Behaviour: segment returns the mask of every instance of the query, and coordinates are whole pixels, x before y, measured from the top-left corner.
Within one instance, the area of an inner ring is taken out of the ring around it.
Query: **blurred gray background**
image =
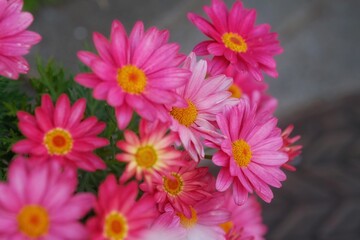
[[[282,126],[295,122],[295,134],[301,134],[304,151],[297,172],[288,174],[288,179],[282,189],[275,191],[275,199],[271,205],[264,205],[264,219],[270,227],[267,239],[360,239],[360,118],[360,77],[359,73],[360,53],[360,0],[270,0],[244,0],[244,5],[248,8],[257,8],[257,23],[270,23],[273,31],[278,32],[281,43],[285,50],[283,54],[277,57],[279,75],[279,79],[266,79],[270,86],[270,91],[279,101],[278,115]],[[190,11],[202,14],[202,6],[210,4],[210,0],[77,0],[65,1],[55,5],[42,7],[35,15],[35,21],[31,28],[43,36],[42,42],[34,48],[28,59],[34,68],[34,56],[39,55],[45,59],[53,58],[73,73],[78,73],[79,62],[76,57],[76,52],[84,48],[86,42],[92,46],[92,32],[97,31],[108,36],[112,19],[120,19],[129,31],[137,20],[143,20],[147,27],[154,25],[170,30],[171,40],[181,43],[183,53],[188,53],[194,45],[205,38],[186,18],[186,13]],[[225,1],[230,7],[234,0]]]

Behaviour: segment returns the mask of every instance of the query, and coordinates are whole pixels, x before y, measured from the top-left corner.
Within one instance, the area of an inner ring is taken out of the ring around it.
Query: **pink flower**
[[[225,105],[235,105],[238,100],[230,98],[230,94],[227,90],[232,83],[232,79],[222,75],[206,79],[207,67],[206,61],[202,60],[196,63],[196,56],[191,52],[185,63],[184,68],[189,69],[192,73],[188,83],[176,89],[177,93],[188,103],[186,108],[173,107],[170,112],[172,118],[171,130],[178,133],[180,139],[184,147],[189,153],[192,158],[196,161],[204,157],[204,150],[202,140],[204,138],[212,138],[217,135],[216,129],[211,122],[215,121],[216,115],[222,111]]]
[[[179,45],[174,43],[167,43],[169,36],[168,31],[161,31],[153,27],[144,32],[144,27],[142,22],[137,22],[134,27],[129,37],[128,37],[122,24],[118,21],[114,21],[112,25],[110,40],[98,33],[94,33],[93,38],[96,48],[100,56],[98,56],[90,52],[82,51],[78,52],[78,56],[83,63],[92,69],[93,73],[86,73],[78,74],[74,79],[81,85],[94,89],[93,94],[94,98],[101,100],[106,100],[108,104],[114,107],[119,129],[125,129],[130,121],[134,110],[142,117],[148,120],[153,121],[159,119],[164,122],[168,120],[168,114],[163,104],[174,106],[182,106],[186,103],[179,101],[179,97],[175,94],[174,89],[184,85],[189,75],[188,70],[178,68],[179,64],[183,62],[184,57],[178,54]]]
[[[91,193],[78,193],[74,195],[77,183],[76,172],[68,168],[62,168],[55,162],[46,162],[36,165],[32,165],[24,158],[18,156],[11,164],[8,173],[8,183],[0,183],[0,238],[3,239],[71,239],[88,239],[88,234],[85,227],[78,221],[84,217],[91,208],[96,198]]]
[[[211,146],[220,150],[213,155],[212,159],[215,164],[222,167],[217,177],[216,184],[217,191],[225,191],[233,184],[233,194],[236,204],[242,204],[246,201],[248,194],[254,191],[265,201],[268,202],[274,197],[269,185],[277,188],[281,187],[280,181],[284,181],[286,178],[285,174],[280,170],[280,166],[288,160],[287,156],[281,149],[283,142],[281,136],[281,131],[276,126],[278,120],[270,115],[257,115],[256,105],[250,105],[247,99],[241,99],[239,105],[228,109],[222,114],[217,115],[217,122],[225,138],[216,142]]]
[[[229,12],[224,2],[220,0],[213,0],[211,7],[205,6],[204,10],[212,22],[210,22],[195,14],[189,12],[188,16],[189,20],[195,25],[207,36],[212,39],[200,43],[194,48],[194,52],[198,55],[213,55],[216,62],[224,68],[230,65],[234,66],[239,72],[243,71],[247,72],[257,80],[262,80],[263,76],[261,70],[273,77],[277,77],[276,63],[273,57],[283,51],[279,44],[276,33],[270,33],[270,25],[266,24],[255,26],[256,14],[255,10],[245,9],[240,1],[236,1]]]
[[[133,132],[126,129],[124,133],[125,139],[117,142],[117,146],[125,153],[116,154],[116,159],[122,162],[127,162],[126,170],[122,173],[121,181],[125,181],[135,175],[137,180],[141,181],[144,177],[146,184],[151,184],[154,172],[167,172],[172,167],[181,165],[180,158],[183,152],[176,150],[173,146],[177,136],[173,133],[166,134],[168,130],[168,125],[161,123],[158,121],[152,124],[142,119],[140,122],[140,129],[139,127],[140,138]]]
[[[230,221],[224,222],[220,225],[226,233],[226,240],[247,240],[251,239],[256,240],[263,240],[266,232],[267,228],[263,223],[261,213],[261,206],[256,200],[254,196],[249,197],[247,201],[243,205],[239,206],[234,203],[232,195],[230,191],[226,191],[225,194],[226,198],[223,205],[227,210],[231,212],[231,216]]]
[[[27,139],[21,140],[12,146],[12,151],[21,154],[27,154],[35,161],[55,160],[64,165],[80,168],[89,171],[94,171],[98,169],[103,169],[106,167],[102,159],[92,152],[96,149],[108,145],[109,141],[107,139],[97,137],[97,134],[101,133],[105,127],[105,123],[99,122],[96,117],[91,117],[83,120],[86,103],[85,99],[81,99],[75,102],[73,106],[70,105],[70,101],[66,94],[62,94],[57,101],[55,107],[54,106],[49,95],[43,95],[41,105],[35,109],[35,116],[25,112],[19,111],[17,115],[19,119],[19,129],[26,137]]]
[[[224,74],[229,77],[233,78],[233,83],[229,88],[228,90],[232,93],[232,97],[239,98],[246,96],[250,97],[251,96],[253,92],[257,91],[261,93],[263,93],[268,89],[268,85],[264,82],[260,82],[255,80],[252,75],[251,75],[246,72],[238,72],[234,67],[230,65],[225,71],[220,71],[223,69],[217,69],[213,60],[208,62],[209,66],[209,75],[214,76],[221,74]]]
[[[290,134],[291,134],[294,128],[293,124],[288,126],[288,127],[284,129],[281,136],[282,136],[283,140],[283,145],[282,150],[287,154],[289,158],[288,162],[284,163],[282,167],[290,171],[296,171],[295,167],[289,164],[296,157],[301,154],[302,146],[303,145],[292,145],[296,142],[302,137],[299,135],[290,138]]]
[[[139,185],[144,192],[154,195],[155,201],[158,205],[160,212],[164,212],[165,206],[169,204],[178,212],[185,214],[187,216],[191,216],[191,212],[190,207],[201,200],[212,196],[213,195],[206,190],[208,184],[207,180],[208,168],[204,167],[197,168],[195,161],[189,161],[187,166],[175,168],[171,172],[157,174],[154,176],[152,185],[153,187],[151,190],[146,184]]]
[[[13,79],[18,79],[19,74],[26,74],[29,70],[29,66],[27,61],[21,56],[28,54],[31,47],[36,44],[41,40],[41,36],[37,33],[26,30],[33,21],[33,17],[30,13],[22,12],[23,2],[22,0],[0,0],[0,75]]]
[[[166,212],[162,215],[169,215],[173,217],[173,219],[179,220],[178,228],[185,230],[185,237],[181,240],[197,240],[202,239],[221,240],[225,240],[225,233],[219,224],[226,222],[230,220],[230,211],[226,210],[223,206],[224,199],[219,193],[217,195],[211,198],[200,201],[190,207],[191,211],[191,215],[187,217],[182,213],[175,210],[170,206],[166,206]]]
[[[179,240],[185,240],[186,238],[186,231],[184,228],[180,227],[180,218],[174,216],[174,212],[172,211],[170,212],[166,212],[157,217],[154,221],[150,229],[147,230],[144,234],[142,238],[142,240],[160,240],[164,239]]]
[[[144,197],[137,201],[136,200],[138,193],[138,187],[136,183],[132,182],[127,185],[118,185],[114,175],[109,175],[99,187],[98,199],[95,205],[95,216],[91,218],[86,222],[92,239],[112,239],[135,240],[142,239],[141,236],[144,231],[148,229],[153,221],[157,216],[158,212],[156,210],[154,202],[152,198],[148,196]]]

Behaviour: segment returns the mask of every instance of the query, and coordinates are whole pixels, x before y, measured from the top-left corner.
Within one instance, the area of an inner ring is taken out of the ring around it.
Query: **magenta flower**
[[[130,121],[134,110],[142,117],[148,120],[153,121],[159,119],[163,122],[168,120],[168,114],[163,104],[174,106],[183,106],[184,104],[173,90],[185,84],[190,73],[185,69],[178,68],[179,64],[184,60],[184,57],[178,53],[179,45],[174,43],[167,43],[169,36],[168,31],[161,31],[154,27],[144,32],[144,27],[142,22],[137,22],[134,27],[129,37],[128,37],[122,24],[118,21],[114,21],[112,25],[110,40],[107,39],[99,33],[95,33],[93,37],[96,48],[100,56],[98,56],[90,52],[80,51],[77,55],[83,63],[92,69],[93,73],[86,73],[78,74],[74,79],[81,85],[94,89],[93,94],[94,98],[101,100],[106,100],[115,110],[119,129],[125,129]]]
[[[151,184],[154,172],[167,172],[171,167],[175,167],[181,165],[180,157],[182,156],[182,152],[175,149],[173,145],[175,140],[177,140],[177,136],[173,133],[167,134],[168,129],[168,125],[158,122],[152,123],[148,122],[143,119],[140,122],[139,132],[140,138],[133,132],[129,130],[125,130],[124,134],[125,140],[118,141],[117,145],[123,152],[116,155],[116,159],[122,162],[126,162],[127,164],[126,168],[121,177],[121,181],[126,181],[134,175],[138,181],[144,179],[147,184]]]
[[[127,185],[118,185],[118,184],[114,175],[109,175],[99,187],[97,203],[95,205],[95,216],[91,218],[87,221],[87,226],[91,236],[91,239],[103,240],[107,239],[118,240],[134,240],[143,239],[141,237],[145,230],[149,229],[153,221],[157,216],[158,213],[155,207],[155,204],[152,197],[148,196],[144,197],[137,201],[136,200],[138,193],[138,187],[136,183],[132,182]]]
[[[282,151],[286,153],[287,154],[289,158],[288,162],[282,165],[283,168],[288,170],[291,171],[296,171],[296,168],[292,165],[290,164],[295,158],[301,154],[302,149],[302,145],[294,145],[294,143],[298,141],[301,137],[300,135],[294,136],[295,137],[290,137],[291,134],[294,128],[294,125],[289,125],[289,126],[285,128],[282,132],[283,144]]]
[[[89,193],[78,193],[74,195],[77,183],[76,172],[68,168],[62,168],[55,162],[44,162],[37,165],[33,165],[22,157],[17,157],[11,164],[8,173],[8,183],[0,183],[0,239],[62,239],[66,240],[75,239],[88,239],[88,234],[85,227],[79,222],[93,206],[96,197]]]
[[[202,140],[204,138],[212,138],[218,135],[215,128],[212,124],[216,117],[215,116],[222,111],[225,105],[233,105],[237,104],[238,100],[230,97],[231,94],[227,91],[232,83],[232,79],[222,75],[209,78],[205,78],[207,71],[207,63],[203,60],[196,62],[196,56],[191,52],[184,65],[184,68],[189,69],[192,73],[188,83],[176,89],[176,91],[187,103],[187,107],[174,107],[170,110],[171,120],[171,130],[178,133],[178,135],[184,147],[189,153],[192,158],[197,162],[204,157],[204,150]]]
[[[31,47],[36,44],[41,40],[41,36],[34,32],[26,30],[33,21],[33,17],[30,13],[22,12],[23,2],[22,0],[0,0],[0,75],[4,76],[11,79],[18,79],[20,74],[26,74],[29,70],[29,64],[22,56],[29,53]]]
[[[270,202],[273,197],[273,194],[269,186],[277,187],[281,187],[280,181],[284,181],[286,178],[285,174],[280,170],[280,166],[288,160],[288,156],[280,150],[283,144],[280,129],[276,127],[277,119],[269,115],[258,115],[256,111],[256,105],[250,105],[247,99],[241,99],[239,105],[228,109],[222,114],[217,115],[217,122],[224,137],[212,146],[220,150],[213,155],[212,159],[215,164],[222,167],[217,177],[216,184],[217,191],[225,191],[233,184],[233,193],[234,199],[237,204],[242,204],[246,201],[248,194],[254,191],[266,202]]]
[[[191,216],[191,206],[199,201],[212,196],[212,194],[207,189],[208,184],[207,180],[208,168],[204,167],[197,168],[195,161],[189,161],[187,166],[172,169],[170,172],[158,174],[154,176],[152,185],[154,189],[151,189],[145,184],[140,185],[141,189],[145,192],[154,196],[155,201],[158,205],[160,212],[164,212],[165,206],[169,204],[178,212],[185,214],[187,216]]]
[[[222,195],[217,194],[212,197],[198,202],[191,207],[191,216],[186,216],[183,214],[178,212],[170,206],[166,206],[166,212],[160,216],[171,216],[174,223],[179,219],[178,228],[173,229],[179,231],[181,228],[185,233],[185,237],[181,240],[197,240],[202,239],[221,240],[225,240],[225,231],[221,228],[221,224],[230,220],[231,212],[233,210],[227,210],[223,205],[225,200]]]
[[[19,119],[19,129],[26,137],[27,139],[21,140],[12,146],[12,151],[21,154],[28,154],[31,160],[38,161],[53,160],[58,161],[63,165],[79,168],[89,171],[94,171],[98,169],[105,169],[104,161],[92,152],[96,149],[108,145],[108,139],[96,137],[101,133],[105,127],[105,123],[99,122],[96,117],[91,117],[83,120],[86,103],[85,99],[80,99],[71,107],[70,101],[66,94],[62,94],[57,101],[55,107],[54,106],[49,95],[43,95],[42,98],[41,106],[36,108],[34,116],[26,112],[19,111],[17,115]]]
[[[227,210],[231,212],[231,217],[228,221],[224,222],[220,225],[226,233],[226,240],[250,240],[248,239],[257,240],[261,240],[265,239],[264,236],[268,228],[263,224],[261,213],[261,205],[259,204],[254,196],[249,197],[247,201],[243,205],[239,206],[234,203],[232,195],[230,191],[226,191],[224,195],[225,195],[225,201],[223,201],[223,205]]]
[[[270,25],[266,24],[255,26],[256,15],[256,11],[245,9],[240,1],[236,1],[229,12],[225,4],[222,0],[212,0],[212,6],[204,6],[204,10],[212,22],[210,22],[195,14],[189,12],[188,16],[189,20],[195,25],[207,36],[212,39],[200,43],[194,48],[194,52],[198,55],[213,55],[215,61],[225,69],[229,65],[233,65],[239,72],[243,71],[247,72],[257,80],[262,80],[263,76],[261,71],[263,71],[272,77],[277,77],[276,63],[273,57],[283,51],[279,44],[276,33],[270,33]]]

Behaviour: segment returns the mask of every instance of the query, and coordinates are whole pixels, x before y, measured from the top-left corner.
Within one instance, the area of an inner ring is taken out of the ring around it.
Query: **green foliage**
[[[41,6],[45,5],[54,4],[59,2],[62,0],[24,0],[24,5],[23,9],[26,11],[32,12],[36,12]]]
[[[124,164],[115,160],[115,156],[118,151],[116,146],[116,142],[123,138],[123,133],[118,130],[113,108],[109,106],[103,101],[98,101],[93,98],[90,90],[83,87],[78,84],[73,80],[73,76],[67,74],[63,68],[56,66],[53,60],[45,64],[38,59],[38,69],[39,77],[30,78],[30,79],[23,78],[16,81],[5,79],[0,77],[0,179],[4,179],[6,174],[6,168],[14,155],[10,150],[12,144],[24,138],[17,127],[18,120],[16,116],[18,111],[25,111],[33,114],[36,107],[40,105],[42,94],[49,94],[54,103],[63,92],[68,95],[72,103],[81,98],[86,98],[87,106],[84,117],[95,116],[100,120],[106,123],[107,126],[101,136],[109,139],[111,145],[97,150],[96,154],[104,160],[107,165],[107,169],[103,171],[98,171],[91,173],[83,171],[79,171],[79,191],[88,191],[95,192],[103,179],[110,173],[120,176],[124,168]],[[138,120],[135,119],[129,129],[137,129],[138,124]]]

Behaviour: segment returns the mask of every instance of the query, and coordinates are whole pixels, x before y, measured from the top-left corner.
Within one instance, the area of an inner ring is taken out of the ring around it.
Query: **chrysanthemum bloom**
[[[29,70],[29,63],[22,57],[29,52],[30,48],[41,40],[41,36],[34,32],[26,30],[33,21],[33,17],[30,13],[22,12],[23,2],[22,0],[0,0],[0,75],[13,79],[18,79],[19,74],[26,74]]]
[[[137,180],[141,180],[144,179],[147,184],[151,184],[151,179],[155,171],[165,172],[172,167],[181,165],[180,156],[181,158],[182,153],[174,148],[174,142],[178,137],[173,133],[166,134],[168,130],[168,125],[158,121],[154,123],[146,122],[148,121],[142,119],[140,122],[139,132],[140,138],[133,132],[129,130],[124,131],[125,140],[117,141],[117,145],[124,153],[116,154],[116,159],[123,162],[127,162],[126,168],[121,177],[121,181],[125,181],[135,175]]]
[[[148,196],[144,197],[137,201],[136,200],[138,193],[138,187],[136,183],[132,182],[127,185],[118,185],[117,181],[114,175],[109,175],[99,187],[98,198],[94,208],[96,216],[90,218],[86,223],[92,239],[132,240],[142,239],[141,236],[144,230],[148,229],[158,214],[152,197]]]
[[[225,105],[235,105],[238,101],[230,97],[230,94],[227,90],[232,83],[232,79],[222,75],[205,79],[207,71],[207,63],[203,59],[196,63],[196,57],[192,52],[185,62],[184,67],[192,72],[192,74],[187,84],[176,89],[177,93],[188,103],[186,108],[173,107],[170,111],[172,121],[171,130],[178,133],[180,139],[184,147],[195,161],[198,161],[204,157],[204,150],[202,140],[204,138],[211,138],[217,135],[216,129],[211,123],[211,121],[215,121],[215,115],[222,111]]]
[[[225,68],[229,65],[234,66],[239,72],[243,71],[247,72],[257,80],[263,80],[262,70],[272,77],[277,77],[276,63],[273,56],[279,54],[284,50],[280,47],[276,33],[270,33],[270,24],[264,24],[255,26],[256,15],[256,11],[252,9],[245,9],[240,1],[236,1],[229,12],[225,4],[222,0],[213,0],[211,7],[205,6],[204,10],[212,22],[210,22],[195,14],[189,12],[188,16],[189,20],[195,25],[207,36],[212,39],[204,41],[195,46],[194,51],[197,55],[213,55],[216,62]]]
[[[197,203],[191,207],[191,215],[187,217],[183,214],[176,211],[170,207],[166,207],[166,214],[171,214],[175,219],[179,218],[180,222],[179,227],[186,231],[186,237],[182,240],[195,240],[204,239],[221,240],[225,240],[225,231],[221,228],[220,224],[226,222],[230,221],[230,211],[229,211],[223,207],[223,203],[224,199],[221,195],[217,195],[209,199],[205,199]]]
[[[283,143],[280,129],[276,127],[277,122],[276,118],[269,116],[258,115],[256,111],[256,105],[251,106],[246,98],[241,100],[237,107],[228,108],[223,114],[217,115],[217,123],[221,131],[225,137],[211,146],[220,150],[213,155],[212,161],[221,168],[216,181],[216,187],[218,191],[225,191],[233,184],[233,196],[236,203],[240,205],[246,201],[248,194],[254,191],[266,202],[270,202],[273,197],[273,194],[269,186],[277,187],[281,187],[280,181],[286,180],[286,175],[280,170],[280,166],[288,160],[288,157],[281,149]]]
[[[103,130],[106,126],[104,122],[99,122],[96,117],[91,117],[83,119],[86,103],[85,99],[81,99],[75,102],[73,106],[70,105],[70,101],[66,94],[62,94],[59,98],[54,106],[49,95],[42,95],[41,106],[35,109],[35,116],[28,113],[20,111],[18,112],[19,126],[20,131],[25,135],[26,139],[21,140],[12,146],[12,151],[21,154],[26,154],[36,161],[54,160],[59,162],[63,165],[75,167],[90,171],[94,171],[98,169],[103,169],[106,167],[102,159],[92,152],[96,149],[110,144],[107,139],[97,137]]]
[[[171,212],[166,212],[157,217],[154,221],[151,227],[151,228],[144,232],[143,237],[142,235],[142,240],[160,240],[164,239],[179,240],[185,240],[187,235],[185,229],[181,227],[180,226],[180,218],[178,217],[174,217],[173,207],[172,209],[170,206]]]
[[[239,98],[246,96],[250,97],[254,91],[257,91],[262,93],[266,91],[268,89],[268,85],[264,82],[260,82],[255,80],[252,76],[246,72],[239,72],[232,66],[227,67],[225,71],[222,71],[222,69],[216,68],[214,61],[208,61],[208,65],[209,67],[208,71],[208,75],[213,76],[219,75],[220,74],[224,74],[229,77],[233,78],[233,84],[229,87],[228,91],[232,92],[232,97]]]
[[[282,150],[287,154],[289,158],[288,162],[282,165],[282,167],[290,171],[296,171],[296,168],[293,166],[289,164],[294,158],[301,154],[302,146],[303,145],[293,145],[294,143],[298,141],[301,137],[302,136],[298,135],[294,137],[290,137],[290,135],[292,132],[294,128],[294,126],[293,125],[289,125],[288,127],[283,130],[282,135],[283,141],[283,145]]]
[[[142,184],[140,186],[143,191],[153,195],[160,211],[160,212],[164,212],[165,205],[170,204],[178,212],[184,213],[187,216],[191,216],[191,210],[190,206],[205,198],[213,196],[207,190],[206,176],[208,173],[208,167],[203,167],[197,168],[195,161],[189,161],[187,166],[175,168],[167,173],[155,174],[152,182],[153,189],[151,189],[146,185]]]
[[[256,200],[254,196],[249,197],[247,201],[243,205],[239,206],[234,203],[232,195],[230,191],[226,191],[225,194],[226,199],[223,201],[223,205],[227,210],[231,212],[231,217],[229,221],[224,222],[220,225],[226,233],[226,240],[250,240],[248,239],[257,240],[263,240],[266,232],[267,228],[263,223],[261,212],[261,206]]]
[[[91,193],[78,193],[73,195],[76,189],[77,181],[76,172],[68,168],[62,168],[55,162],[45,162],[35,165],[35,166],[22,157],[17,157],[11,164],[8,173],[8,183],[0,183],[0,239],[65,239],[69,240],[76,239],[88,239],[88,234],[86,228],[79,222],[93,206],[95,198]]]
[[[158,119],[162,121],[167,121],[169,117],[163,104],[182,106],[186,103],[178,101],[178,97],[173,90],[183,85],[187,80],[190,73],[185,69],[178,68],[179,64],[183,62],[184,57],[178,53],[179,45],[174,43],[167,43],[169,36],[168,31],[160,31],[154,27],[144,32],[144,27],[142,22],[137,22],[134,27],[129,37],[128,37],[122,24],[118,21],[114,21],[112,25],[110,41],[100,34],[96,32],[93,36],[95,46],[100,56],[98,56],[90,52],[80,51],[77,55],[83,63],[92,69],[93,73],[86,73],[78,74],[74,79],[81,85],[94,89],[93,94],[94,98],[101,100],[106,100],[108,104],[114,107],[119,128],[122,129],[126,128],[131,119],[134,110],[142,117],[151,121]]]

